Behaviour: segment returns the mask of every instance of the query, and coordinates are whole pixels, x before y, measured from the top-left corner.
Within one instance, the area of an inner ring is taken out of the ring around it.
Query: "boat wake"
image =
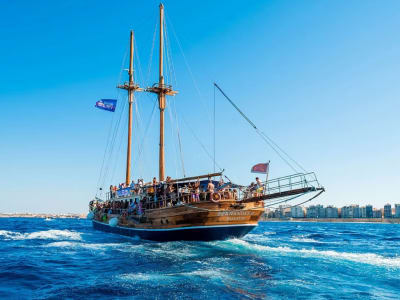
[[[233,239],[222,243],[226,246],[233,246],[234,249],[248,251],[248,250],[255,251],[260,254],[271,252],[277,252],[283,255],[299,255],[305,257],[320,257],[337,260],[343,260],[366,264],[377,266],[380,266],[392,268],[400,268],[400,257],[397,256],[393,257],[387,257],[372,253],[360,253],[340,252],[332,250],[302,249],[297,249],[284,246],[273,247],[251,243],[244,240],[237,239]]]
[[[66,240],[64,239],[73,240],[81,240],[81,234],[78,232],[66,230],[52,230],[40,231],[29,233],[24,233],[4,230],[0,230],[0,236],[5,240],[30,240],[34,239],[47,240]]]

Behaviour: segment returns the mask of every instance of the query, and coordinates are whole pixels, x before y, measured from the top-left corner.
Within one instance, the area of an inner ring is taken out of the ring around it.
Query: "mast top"
[[[160,10],[160,30],[159,35],[160,33],[159,40],[160,44],[159,53],[159,81],[152,86],[145,89],[145,91],[155,93],[163,98],[165,94],[166,95],[173,96],[179,92],[173,90],[172,86],[164,83],[164,26],[164,6],[162,1],[159,6]],[[162,100],[160,104],[160,109],[164,110],[165,106]]]
[[[130,32],[130,57],[128,75],[129,73],[129,81],[124,83],[123,85],[118,85],[117,88],[124,89],[128,91],[134,91],[132,92],[139,91],[145,91],[137,85],[134,81],[134,73],[133,62],[134,42],[134,32],[132,29]]]

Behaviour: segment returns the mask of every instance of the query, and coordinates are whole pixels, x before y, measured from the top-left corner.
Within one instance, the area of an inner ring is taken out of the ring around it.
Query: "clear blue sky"
[[[212,125],[213,81],[217,82],[254,122],[309,171],[315,171],[327,192],[314,203],[341,205],[355,203],[382,207],[385,202],[400,203],[397,187],[400,181],[400,122],[399,81],[400,59],[400,1],[345,0],[331,1],[166,1],[167,28],[176,80],[172,81],[180,93],[170,101],[170,107],[176,107],[181,137],[185,169],[188,176],[213,171],[213,164],[199,145],[187,123],[212,154]],[[152,57],[152,72],[147,76],[154,30],[158,17],[158,1],[0,1],[0,139],[0,212],[86,212],[88,200],[94,196],[110,126],[117,121],[126,98],[114,88],[119,82],[122,61],[127,52],[130,28],[135,30],[138,55],[135,62],[138,82],[146,87],[157,81],[157,50]],[[271,178],[293,172],[263,142],[221,95],[217,94],[216,101],[216,160],[233,180],[243,184],[255,179],[248,169],[255,163],[271,160]],[[148,179],[157,174],[157,114],[150,125],[142,158],[137,160],[138,145],[134,149],[133,176]],[[105,186],[124,181],[125,137],[120,129]],[[167,174],[174,177],[182,175],[179,152],[175,146],[176,136],[167,110],[166,146]],[[153,95],[136,95],[141,121],[134,129],[135,140],[142,139],[155,99]],[[94,104],[99,98],[117,98],[119,102],[116,114],[95,109]],[[126,120],[123,116],[121,123],[126,128]]]

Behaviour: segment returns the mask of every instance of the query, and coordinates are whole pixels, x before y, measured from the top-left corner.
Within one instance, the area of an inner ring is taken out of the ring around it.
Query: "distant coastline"
[[[392,219],[386,218],[267,218],[263,217],[259,220],[262,222],[320,222],[343,223],[381,223],[396,224],[400,224],[400,218],[390,218]]]
[[[35,213],[0,213],[0,218],[42,218],[46,219],[47,218],[51,219],[58,218],[70,218],[77,219],[86,218],[86,214],[72,214],[74,213],[63,214]]]

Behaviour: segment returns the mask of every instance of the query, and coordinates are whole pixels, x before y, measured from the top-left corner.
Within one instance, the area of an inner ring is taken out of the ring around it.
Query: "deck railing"
[[[262,191],[265,193],[274,193],[278,192],[279,193],[290,191],[296,189],[313,187],[316,188],[320,188],[320,185],[316,177],[315,173],[311,172],[312,173],[300,173],[273,179],[264,182],[264,186],[267,187]]]

